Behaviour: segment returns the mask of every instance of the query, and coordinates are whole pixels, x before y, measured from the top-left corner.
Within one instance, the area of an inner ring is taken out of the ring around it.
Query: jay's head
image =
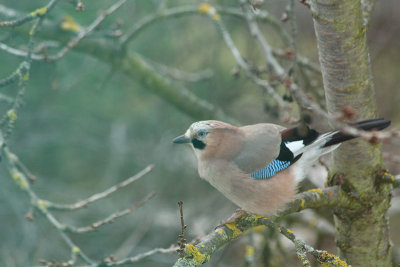
[[[229,144],[230,141],[233,141],[232,138],[238,137],[239,133],[238,128],[226,123],[218,121],[210,120],[205,121],[194,122],[184,134],[173,139],[173,143],[180,144],[185,143],[190,144],[193,148],[195,152],[196,156],[200,157],[209,156],[213,156],[215,157],[225,155],[230,152],[232,147]]]

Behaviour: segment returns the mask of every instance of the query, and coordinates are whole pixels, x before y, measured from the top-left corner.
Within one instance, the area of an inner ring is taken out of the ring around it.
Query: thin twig
[[[28,72],[30,67],[28,63],[25,61],[23,61],[13,73],[8,77],[1,80],[0,81],[0,87],[3,87],[13,83],[17,81],[22,79]],[[4,45],[0,43],[0,48],[3,49],[4,47]],[[26,52],[24,52],[23,56],[26,57],[28,53]]]
[[[260,30],[256,21],[255,18],[253,11],[246,5],[247,1],[243,0],[239,0],[242,7],[242,9],[246,17],[250,32],[256,39],[260,45],[263,51],[267,64],[272,68],[273,68],[276,73],[279,77],[283,76],[285,73],[285,71],[277,61],[274,56],[273,56],[271,47],[269,45],[266,41]]]
[[[83,39],[90,33],[94,30],[110,15],[117,11],[121,6],[125,4],[127,0],[121,0],[111,6],[104,12],[99,15],[88,27],[81,31],[77,36],[72,38],[58,53],[54,55],[50,55],[44,54],[45,55],[37,54],[32,54],[32,59],[35,60],[56,61],[62,58],[73,48],[78,45],[81,40]],[[27,52],[13,48],[3,43],[0,43],[0,49],[1,49],[15,55],[20,56],[26,56]],[[1,82],[0,85],[1,88]]]
[[[200,14],[199,9],[201,5],[197,6],[182,6],[165,9],[163,9],[156,13],[148,15],[142,19],[129,29],[120,39],[120,44],[125,45],[131,41],[141,32],[146,28],[155,22],[164,19],[174,17],[178,17],[186,15]],[[259,20],[263,22],[271,25],[276,31],[280,33],[284,41],[287,42],[288,38],[286,33],[282,27],[278,20],[277,20],[267,12],[263,10],[262,12],[258,12],[256,16]],[[234,16],[243,19],[245,18],[244,14],[239,10],[235,8],[220,7],[216,6],[212,8],[214,8],[218,14]]]
[[[78,234],[92,231],[96,231],[100,226],[114,222],[114,220],[120,217],[127,215],[131,213],[135,210],[142,206],[149,200],[153,197],[155,196],[155,192],[151,192],[151,193],[147,195],[144,199],[134,205],[130,208],[115,212],[106,218],[93,223],[88,226],[76,228],[70,226],[64,227],[65,231],[69,232],[78,233]]]
[[[1,145],[2,136],[0,131],[0,145],[1,151],[5,158],[9,172],[16,184],[20,187],[22,191],[26,192],[29,196],[31,200],[31,205],[38,210],[45,216],[52,226],[56,228],[64,241],[69,247],[72,253],[76,253],[80,258],[88,264],[93,265],[94,263],[86,254],[82,252],[76,244],[63,232],[64,226],[65,225],[61,224],[47,208],[46,205],[47,201],[40,199],[36,194],[30,187],[28,179],[25,174],[19,171],[16,165],[15,159],[17,158],[13,153],[9,151],[8,147]]]
[[[346,134],[363,138],[368,141],[373,143],[378,141],[390,138],[394,136],[398,136],[400,132],[381,131],[377,132],[377,131],[370,132],[362,130],[344,123],[338,119],[324,111],[320,106],[306,97],[304,93],[298,85],[289,77],[284,73],[282,75],[282,68],[276,60],[273,60],[274,64],[271,64],[271,66],[280,79],[290,90],[293,96],[301,108],[305,109],[310,108],[316,113],[324,117],[330,121],[336,129]],[[261,37],[259,38],[263,39],[262,46],[269,46],[267,42]],[[238,54],[238,51],[232,51],[233,55]],[[271,60],[271,55],[269,52],[267,56]],[[271,86],[272,92],[274,90]]]
[[[52,56],[45,56],[46,60],[53,61],[57,60],[63,57],[74,47],[84,38],[91,32],[99,26],[104,20],[107,17],[113,13],[117,10],[127,2],[127,0],[119,0],[118,2],[114,4],[110,7],[104,12],[99,15],[89,26],[82,31],[75,37],[70,40],[64,48],[59,51],[56,55]]]
[[[77,202],[73,204],[60,204],[49,202],[47,203],[47,207],[50,209],[65,210],[74,210],[79,209],[85,207],[89,204],[109,196],[113,193],[122,188],[136,181],[141,178],[148,173],[154,168],[154,165],[149,165],[134,176],[130,177],[122,182],[109,188],[106,190],[100,193],[95,194],[86,199]]]
[[[242,57],[239,51],[236,47],[226,28],[221,19],[216,19],[218,20],[214,20],[219,29],[226,44],[231,51],[235,59],[238,64],[245,72],[248,77],[255,83],[261,87],[269,94],[274,98],[280,108],[285,108],[286,105],[280,96],[276,93],[274,89],[268,81],[259,78],[251,72],[251,70],[245,61]]]
[[[400,130],[382,131],[365,131],[350,125],[338,119],[333,115],[329,114],[319,106],[319,105],[308,98],[295,83],[291,83],[290,87],[292,94],[298,103],[302,106],[312,108],[313,112],[327,119],[332,125],[335,129],[349,135],[363,138],[363,139],[372,143],[375,143],[380,140],[386,140],[393,137],[400,137]],[[343,114],[336,114],[338,116]]]
[[[142,59],[146,61],[151,65],[153,66],[155,70],[165,75],[167,75],[173,79],[188,82],[198,82],[204,80],[209,79],[213,77],[214,73],[211,69],[204,69],[206,70],[191,73],[187,72],[161,64],[152,60],[148,58],[144,58],[142,55]]]
[[[107,265],[105,266],[117,266],[126,264],[133,263],[137,262],[143,259],[153,255],[156,254],[164,254],[175,253],[178,248],[177,246],[172,246],[169,248],[156,248],[151,250],[144,253],[139,254],[133,257],[128,258],[121,260],[112,262],[108,262],[106,263]]]
[[[183,207],[183,202],[182,200],[178,202],[178,204],[180,213],[181,231],[181,232],[178,237],[178,244],[179,248],[177,251],[179,252],[180,256],[180,257],[184,257],[184,252],[186,241],[186,240],[184,237],[185,231],[187,226],[184,224]]]
[[[297,63],[301,66],[309,70],[320,74],[321,72],[319,65],[311,61],[311,60],[296,53],[297,55]],[[292,61],[293,59],[293,51],[286,51],[276,48],[271,48],[272,52],[272,53],[275,57],[279,57],[283,59]]]
[[[39,8],[34,11],[30,12],[29,14],[17,19],[9,21],[0,21],[0,28],[3,27],[16,27],[38,18],[45,16],[48,11],[50,11],[51,7],[52,6],[47,5],[46,6]]]
[[[55,227],[64,241],[68,245],[71,250],[73,263],[76,259],[74,257],[78,256],[86,263],[91,266],[114,266],[137,261],[141,259],[152,255],[156,253],[169,253],[177,250],[175,246],[173,249],[157,249],[117,262],[104,265],[105,264],[97,264],[88,257],[70,238],[66,233],[67,231],[78,233],[82,233],[94,230],[103,225],[111,222],[115,219],[128,214],[141,206],[152,197],[155,195],[151,193],[140,202],[136,204],[132,207],[115,213],[104,219],[94,223],[91,226],[78,228],[74,228],[66,225],[59,222],[50,211],[49,207],[63,209],[67,210],[80,208],[88,204],[108,196],[119,189],[137,180],[153,169],[153,164],[147,167],[137,174],[99,194],[96,194],[86,200],[80,201],[73,205],[59,205],[46,200],[40,199],[32,189],[29,184],[27,176],[18,169],[18,157],[14,154],[4,145],[3,138],[0,130],[0,151],[5,157],[8,169],[11,176],[18,186],[30,196],[32,206],[41,212],[50,223],[51,225]],[[71,260],[67,262],[72,262]]]

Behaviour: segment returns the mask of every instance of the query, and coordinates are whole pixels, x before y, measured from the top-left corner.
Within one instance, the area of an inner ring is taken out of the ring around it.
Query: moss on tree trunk
[[[354,204],[350,209],[336,208],[334,212],[337,232],[336,240],[341,256],[354,266],[391,266],[388,220],[386,214],[390,204],[390,186],[376,183],[378,171],[382,169],[381,147],[362,140],[357,139],[343,144],[334,154],[329,184],[341,184],[342,191]],[[375,97],[366,38],[366,29],[363,25],[361,4],[359,0],[311,0],[311,6],[315,30],[318,42],[319,56],[323,78],[328,110],[331,114],[341,113],[344,107],[353,107],[356,120],[377,117]]]

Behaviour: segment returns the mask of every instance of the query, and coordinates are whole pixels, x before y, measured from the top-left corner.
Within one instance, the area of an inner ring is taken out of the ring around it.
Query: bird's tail
[[[339,146],[342,142],[356,138],[357,136],[350,135],[339,131],[333,131],[318,136],[313,142],[305,146],[301,150],[296,151],[295,155],[300,155],[298,154],[306,153],[313,150],[319,150],[319,155],[323,155],[332,151]],[[353,124],[353,126],[366,131],[381,130],[389,126],[391,122],[382,118],[378,118],[374,119],[371,119],[358,122]]]
[[[384,129],[390,126],[391,122],[391,121],[383,119],[384,118],[377,118],[375,119],[371,119],[358,122],[352,125],[354,126],[365,131],[380,130]],[[338,144],[342,143],[343,142],[357,137],[355,136],[350,135],[340,132],[341,131],[336,131],[324,145],[323,147],[327,147]]]
[[[333,131],[318,136],[313,142],[294,152],[294,156],[301,155],[298,161],[298,166],[300,166],[298,175],[296,175],[296,180],[301,180],[304,176],[304,171],[315,161],[321,156],[330,152],[336,149],[342,142],[356,138],[357,136],[350,135],[343,133],[339,131]],[[358,128],[366,131],[381,130],[389,126],[391,122],[382,118],[378,118],[374,119],[371,119],[358,122],[352,125]]]

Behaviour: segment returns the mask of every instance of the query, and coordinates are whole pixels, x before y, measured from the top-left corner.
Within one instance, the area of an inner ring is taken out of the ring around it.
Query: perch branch
[[[279,225],[271,219],[260,216],[247,214],[238,218],[235,222],[226,224],[216,230],[207,236],[199,243],[195,245],[189,244],[186,245],[185,253],[185,257],[178,259],[174,266],[176,267],[191,266],[198,266],[208,261],[211,255],[219,248],[226,243],[244,234],[248,230],[256,226],[263,225],[276,230],[293,242],[296,249],[296,254],[304,266],[311,266],[306,256],[306,252],[315,257],[319,262],[331,264],[334,266],[347,266],[346,262],[345,262],[338,257],[323,250],[317,250],[308,245],[302,240],[298,238],[294,235],[293,231],[285,227]]]
[[[335,256],[324,251],[316,250],[308,246],[302,241],[296,238],[293,233],[288,228],[280,227],[274,222],[276,218],[270,219],[260,216],[246,214],[238,219],[233,223],[229,223],[222,226],[203,238],[199,243],[194,245],[190,244],[186,244],[185,257],[179,259],[174,266],[192,266],[199,265],[208,261],[211,255],[218,249],[227,243],[245,234],[246,231],[256,226],[263,225],[276,229],[295,243],[299,258],[304,256],[304,252],[309,253],[322,262],[327,262],[331,263],[335,261],[342,262]],[[309,208],[328,207],[349,206],[351,203],[344,194],[341,194],[338,186],[334,186],[323,189],[313,189],[309,191],[298,194],[291,203],[287,205],[286,209],[280,212],[277,218],[285,215],[303,210]],[[304,260],[306,264],[306,258]]]

